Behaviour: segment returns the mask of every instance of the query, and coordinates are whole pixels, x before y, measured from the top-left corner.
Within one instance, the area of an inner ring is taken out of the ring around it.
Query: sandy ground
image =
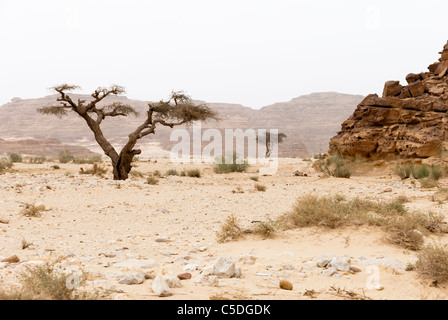
[[[403,266],[415,262],[416,253],[387,243],[383,232],[374,228],[345,228],[330,231],[316,228],[297,229],[279,233],[271,240],[255,235],[247,235],[241,240],[220,244],[215,236],[227,216],[234,214],[243,228],[253,228],[253,222],[276,217],[290,210],[299,197],[309,194],[322,195],[341,195],[386,201],[405,194],[411,201],[405,205],[412,210],[445,213],[447,204],[430,201],[436,189],[422,189],[389,173],[381,167],[371,169],[350,179],[322,178],[311,168],[311,162],[300,159],[281,159],[279,172],[273,176],[259,177],[259,183],[267,187],[266,193],[254,191],[254,182],[248,178],[257,175],[257,166],[251,167],[247,173],[217,175],[210,164],[172,164],[166,159],[158,159],[157,163],[140,161],[135,169],[144,174],[158,170],[163,173],[170,169],[201,168],[201,179],[175,176],[161,179],[158,185],[147,185],[144,178],[134,177],[127,181],[118,182],[111,180],[110,173],[104,178],[79,175],[79,169],[90,165],[60,164],[60,170],[50,168],[56,163],[47,163],[40,165],[16,164],[13,172],[0,175],[0,219],[9,220],[8,224],[0,224],[0,259],[16,255],[22,260],[15,264],[0,264],[0,288],[10,288],[17,285],[17,275],[29,264],[61,259],[63,268],[88,272],[87,286],[99,289],[109,288],[113,299],[152,299],[197,300],[218,297],[232,299],[276,299],[285,300],[318,299],[344,299],[336,294],[338,289],[356,293],[374,299],[448,299],[448,290],[443,287],[430,287],[430,281],[419,278],[415,271],[405,271]],[[192,279],[181,281],[182,287],[172,288],[173,296],[161,298],[152,292],[152,278],[139,285],[124,285],[117,282],[124,276],[136,270],[152,275],[161,274],[175,276],[184,272],[185,266],[193,264]],[[220,257],[231,258],[241,270],[241,278],[221,278],[216,286],[193,281]],[[350,265],[361,269],[359,273],[340,273],[331,277],[324,275],[316,263],[323,254],[350,258]],[[44,212],[40,218],[25,217],[20,213],[25,203],[42,202],[49,210]],[[151,259],[154,265],[142,268],[118,266],[123,262]],[[293,291],[279,289],[279,281],[285,279],[293,284]],[[435,236],[425,241],[445,243],[446,237]],[[308,173],[310,177],[297,177],[292,174],[297,170]],[[381,291],[369,286],[372,279],[381,286]],[[22,240],[34,245],[22,250]],[[239,186],[245,193],[232,193]],[[441,185],[448,186],[448,181],[442,180]]]

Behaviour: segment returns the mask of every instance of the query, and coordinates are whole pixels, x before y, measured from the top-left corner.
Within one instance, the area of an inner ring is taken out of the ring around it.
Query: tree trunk
[[[116,161],[112,161],[113,169],[114,180],[126,180],[129,178],[129,174],[132,168],[132,163],[134,156],[141,153],[141,150],[133,150],[129,152],[126,152],[122,151]]]

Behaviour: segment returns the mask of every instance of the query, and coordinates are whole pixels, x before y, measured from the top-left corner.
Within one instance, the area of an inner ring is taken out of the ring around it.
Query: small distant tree
[[[268,130],[265,135],[265,139],[266,151],[266,158],[270,157],[272,152],[272,148],[277,144],[283,143],[284,141],[287,137],[287,135],[283,133],[273,134],[271,134]],[[258,140],[258,136],[256,140],[260,143],[262,142]]]
[[[45,106],[38,109],[39,113],[51,115],[55,115],[61,118],[67,115],[70,111],[75,113],[85,120],[89,128],[93,133],[96,141],[105,153],[112,161],[114,180],[127,180],[132,167],[131,164],[135,156],[141,154],[141,150],[135,148],[137,141],[151,134],[154,134],[158,125],[166,126],[171,128],[186,124],[190,124],[195,121],[205,121],[209,119],[219,120],[218,114],[205,104],[197,105],[193,103],[190,97],[181,92],[172,92],[168,101],[161,101],[157,103],[148,103],[148,108],[143,123],[128,136],[128,140],[120,152],[117,152],[110,142],[105,138],[101,128],[101,125],[106,118],[117,117],[124,117],[132,115],[138,116],[138,113],[134,107],[120,102],[116,102],[99,107],[99,103],[109,96],[116,95],[121,95],[125,93],[125,88],[115,85],[109,88],[99,88],[91,94],[93,99],[89,101],[78,99],[76,102],[66,93],[80,88],[78,86],[63,84],[52,88],[59,96],[56,100],[61,103],[58,105]]]

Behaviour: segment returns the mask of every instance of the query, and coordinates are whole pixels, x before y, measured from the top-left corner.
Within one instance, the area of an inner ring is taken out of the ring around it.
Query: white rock
[[[236,267],[234,262],[230,259],[228,258],[220,257],[214,264],[212,267],[211,274],[220,277],[225,277],[230,278],[234,276],[236,271]]]
[[[169,287],[163,276],[159,275],[157,275],[152,284],[152,289],[154,293],[160,297],[164,297],[171,296],[172,294],[172,292]]]
[[[332,259],[329,265],[334,268],[338,271],[349,271],[350,269],[350,265],[345,259],[336,257]]]
[[[118,262],[114,264],[114,266],[119,268],[136,269],[150,269],[154,268],[158,266],[158,263],[154,260],[145,260],[129,259],[129,260]]]
[[[170,288],[181,288],[182,286],[180,279],[176,276],[164,276],[164,280],[165,280],[169,287]]]
[[[197,270],[198,266],[199,265],[193,264],[186,264],[188,265],[184,266],[183,270],[186,272],[189,271],[193,271]]]
[[[327,269],[323,271],[322,270],[322,274],[329,277],[335,275],[333,274],[337,273],[337,269],[333,267],[331,267]]]
[[[199,283],[205,285],[212,286],[214,287],[219,286],[219,280],[217,276],[210,275],[206,276],[204,275],[200,275],[193,280],[195,283]]]
[[[145,280],[145,274],[140,272],[136,272],[129,274],[124,277],[121,279],[119,281],[120,284],[131,285],[135,285],[142,284]]]

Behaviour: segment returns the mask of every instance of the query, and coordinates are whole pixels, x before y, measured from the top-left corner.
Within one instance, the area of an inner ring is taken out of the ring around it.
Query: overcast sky
[[[256,108],[315,92],[333,91],[352,94],[381,93],[386,80],[403,80],[408,73],[426,71],[428,66],[439,58],[439,53],[448,39],[448,0],[388,0],[315,0],[311,1],[291,0],[157,0],[76,0],[72,1],[50,0],[0,0],[0,105],[9,101],[14,97],[29,98],[40,97],[50,94],[49,87],[62,83],[79,84],[87,94],[99,86],[118,84],[126,87],[128,97],[143,100],[159,100],[167,97],[172,90],[184,90],[194,98],[211,102],[237,103]]]

